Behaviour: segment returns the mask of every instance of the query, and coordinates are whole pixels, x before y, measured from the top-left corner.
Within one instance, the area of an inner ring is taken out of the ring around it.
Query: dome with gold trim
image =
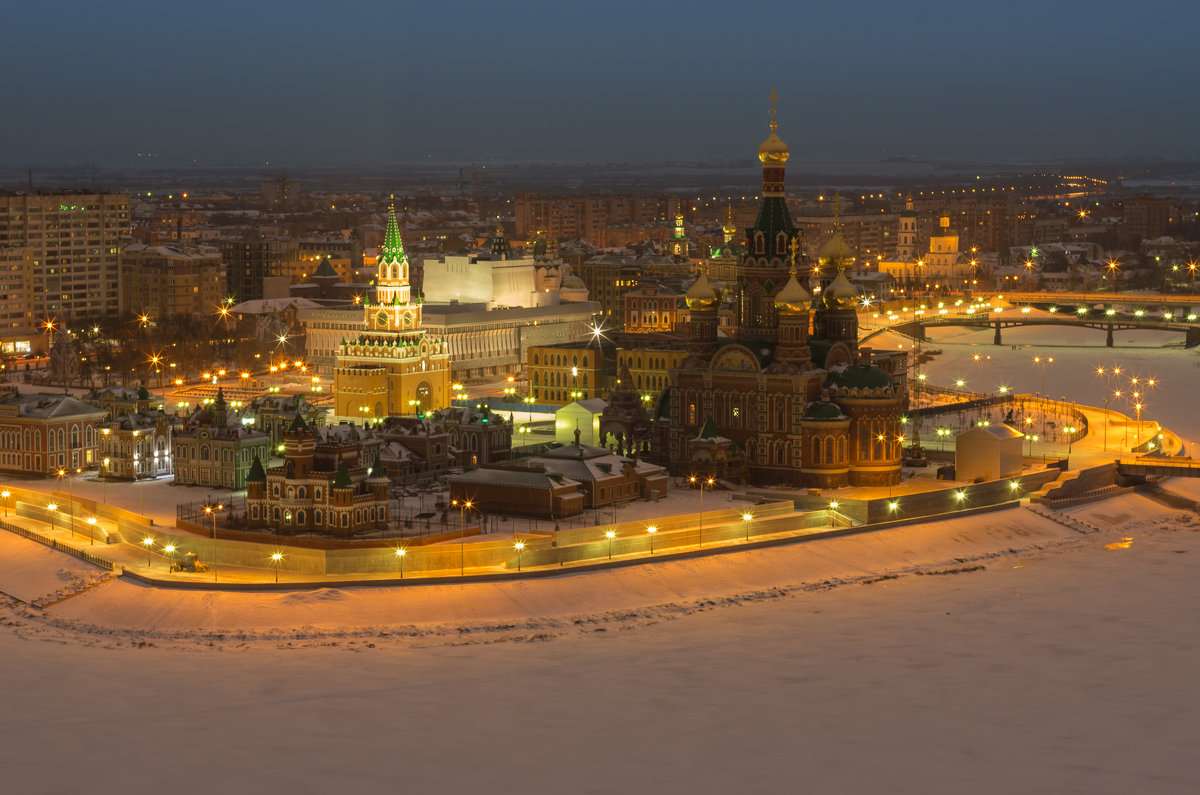
[[[776,311],[782,315],[792,315],[807,314],[811,308],[812,296],[797,279],[793,269],[788,281],[784,286],[775,296],[773,300]]]
[[[834,279],[824,290],[822,300],[824,307],[829,310],[852,310],[856,309],[860,296],[858,290],[851,284],[844,271],[840,271]]]
[[[702,274],[685,294],[685,300],[688,308],[692,310],[700,310],[713,308],[720,303],[720,293],[713,285],[706,272]]]
[[[839,230],[827,242],[822,245],[818,252],[818,262],[822,265],[848,262],[853,258],[853,254]]]
[[[758,157],[763,164],[774,163],[783,164],[788,160],[790,152],[787,145],[776,133],[777,124],[773,119],[770,125],[770,133],[768,137],[758,148]]]

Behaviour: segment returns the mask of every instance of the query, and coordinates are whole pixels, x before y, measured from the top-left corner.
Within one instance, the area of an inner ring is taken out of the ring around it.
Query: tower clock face
[[[413,322],[413,315],[411,311],[406,311],[403,315],[403,323],[405,327],[411,326]]]
[[[386,311],[381,310],[376,316],[376,326],[388,326],[388,319]]]

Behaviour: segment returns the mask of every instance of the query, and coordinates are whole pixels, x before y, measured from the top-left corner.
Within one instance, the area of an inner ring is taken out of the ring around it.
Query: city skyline
[[[52,8],[29,6],[10,12],[11,44],[2,59],[7,73],[23,75],[9,87],[22,121],[0,132],[0,161],[8,165],[93,161],[107,165],[244,163],[265,165],[513,159],[586,161],[738,158],[767,125],[770,89],[778,90],[780,132],[798,159],[1193,157],[1198,153],[1187,132],[1200,118],[1184,101],[1195,89],[1186,36],[1198,12],[1169,4],[1007,4],[1002,10],[938,2],[906,5],[866,2],[834,9],[767,3],[740,15],[714,3],[645,7],[624,3],[576,8],[529,2],[501,13],[474,1],[446,7],[358,3],[336,19],[315,3],[259,4],[249,12],[227,3],[169,7],[127,2],[116,10],[72,1]]]

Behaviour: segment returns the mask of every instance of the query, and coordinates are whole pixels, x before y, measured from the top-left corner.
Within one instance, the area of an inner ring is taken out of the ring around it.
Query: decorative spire
[[[769,125],[770,133],[768,137],[759,147],[758,154],[760,161],[765,165],[777,165],[781,166],[788,160],[789,150],[785,142],[779,138],[776,131],[778,126],[776,117],[777,95],[774,89],[772,89],[771,100],[771,119]]]
[[[391,264],[407,263],[407,257],[401,237],[393,201],[389,206],[389,214],[380,258],[382,263]]]

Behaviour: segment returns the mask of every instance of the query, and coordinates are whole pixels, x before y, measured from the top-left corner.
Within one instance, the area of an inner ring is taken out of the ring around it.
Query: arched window
[[[754,238],[755,254],[765,254],[765,240],[762,232],[756,232]]]
[[[781,254],[786,253],[787,247],[787,235],[783,232],[777,233],[776,248],[776,253]]]
[[[70,436],[71,440],[71,447],[75,448],[79,447],[79,427],[76,425],[71,425],[71,432]]]
[[[200,456],[201,460],[208,460],[210,451],[208,445],[201,445],[200,450]]]
[[[297,490],[297,497],[300,499],[304,499],[306,496],[306,489],[304,486],[300,486]]]
[[[319,525],[322,523],[322,511],[316,510],[314,513],[314,524]]]
[[[825,444],[825,460],[831,462],[834,460],[834,450],[832,437],[826,437]]]
[[[90,425],[86,427],[85,436],[86,446],[90,447],[94,445],[93,426]]]
[[[305,511],[301,510],[297,512],[296,519],[296,524],[303,525],[305,522]]]
[[[813,437],[811,443],[811,458],[814,463],[820,463],[820,441],[815,437]]]

